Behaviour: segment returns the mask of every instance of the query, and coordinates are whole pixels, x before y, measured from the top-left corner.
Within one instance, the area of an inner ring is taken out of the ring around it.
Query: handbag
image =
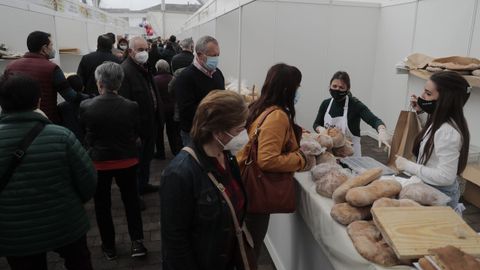
[[[396,170],[397,169],[395,165],[396,155],[401,156],[409,160],[412,160],[413,155],[412,151],[415,139],[421,129],[421,125],[418,119],[416,112],[412,111],[401,111],[399,116],[397,122],[392,140],[391,149],[389,157],[387,163],[388,166]]]
[[[272,108],[264,113],[262,117],[258,123],[250,144],[250,149],[248,149],[248,155],[241,173],[242,178],[248,196],[249,202],[247,212],[257,214],[286,213],[291,213],[295,211],[296,207],[296,202],[294,172],[265,172],[260,169],[257,162],[258,152],[258,137],[261,130],[261,126],[269,114],[276,109]]]
[[[26,151],[33,141],[39,134],[43,129],[45,124],[41,122],[34,125],[21,141],[19,146],[15,150],[12,154],[13,158],[10,165],[2,176],[0,180],[0,194],[6,186],[10,180],[15,170],[23,159]]]
[[[220,192],[222,196],[225,200],[230,210],[231,215],[233,220],[237,240],[243,265],[243,270],[256,270],[256,266],[253,262],[252,257],[253,240],[246,226],[244,221],[241,227],[232,203],[230,199],[226,193],[223,184],[219,183],[211,172],[207,174],[209,178],[215,186]],[[189,147],[184,147],[182,150],[186,151],[189,154],[195,159],[198,164],[202,167],[202,165],[199,160],[193,149]],[[245,244],[245,239],[246,241],[248,245]],[[246,249],[249,247],[251,249]]]

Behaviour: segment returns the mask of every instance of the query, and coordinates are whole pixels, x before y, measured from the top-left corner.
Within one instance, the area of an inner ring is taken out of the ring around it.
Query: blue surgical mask
[[[207,60],[205,64],[205,65],[210,71],[214,71],[217,67],[218,66],[219,58],[218,56],[207,56]]]
[[[299,92],[298,88],[295,94],[294,100],[294,104],[298,104],[297,103],[299,100],[301,95],[300,94],[300,90]]]

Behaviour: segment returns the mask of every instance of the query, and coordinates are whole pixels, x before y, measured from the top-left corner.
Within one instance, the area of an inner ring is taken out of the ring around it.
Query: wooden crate
[[[372,209],[372,215],[377,226],[385,239],[393,249],[399,259],[415,259],[429,254],[429,249],[443,247],[447,245],[452,245],[474,256],[480,257],[480,236],[464,222],[462,218],[455,213],[450,207],[435,207],[400,207],[396,208],[386,207],[381,207]],[[462,231],[465,237],[464,239],[458,237],[458,230]]]
[[[479,208],[480,208],[480,164],[468,164],[465,170],[462,175],[467,181],[463,195],[464,199]]]

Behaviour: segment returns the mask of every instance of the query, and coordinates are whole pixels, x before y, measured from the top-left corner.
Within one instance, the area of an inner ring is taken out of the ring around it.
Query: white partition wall
[[[374,85],[371,102],[372,109],[379,112],[389,129],[393,131],[400,109],[408,109],[408,97],[413,93],[420,94],[426,81],[406,74],[397,74],[393,64],[414,52],[419,52],[436,57],[458,55],[465,56],[480,57],[480,9],[478,0],[423,0],[418,2],[413,2],[383,7],[380,16],[378,32],[376,62],[374,73]],[[471,144],[480,146],[480,122],[474,118],[480,114],[480,88],[474,88],[470,98],[464,108],[471,135]]]
[[[221,46],[221,52],[220,50],[221,59],[221,69],[227,81],[230,81],[234,79],[238,79],[239,69],[239,64],[238,60],[240,51],[239,27],[240,19],[240,11],[236,9],[217,18],[216,30],[216,34],[215,36]]]

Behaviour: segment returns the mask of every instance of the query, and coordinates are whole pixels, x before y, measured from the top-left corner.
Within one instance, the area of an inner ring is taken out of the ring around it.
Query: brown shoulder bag
[[[291,213],[295,211],[296,207],[294,172],[278,172],[280,173],[262,171],[259,167],[257,162],[258,152],[258,137],[261,130],[261,126],[268,115],[276,109],[272,108],[264,113],[257,125],[255,132],[249,144],[248,156],[245,162],[243,170],[241,172],[242,178],[248,197],[248,213],[264,214],[277,213]]]

